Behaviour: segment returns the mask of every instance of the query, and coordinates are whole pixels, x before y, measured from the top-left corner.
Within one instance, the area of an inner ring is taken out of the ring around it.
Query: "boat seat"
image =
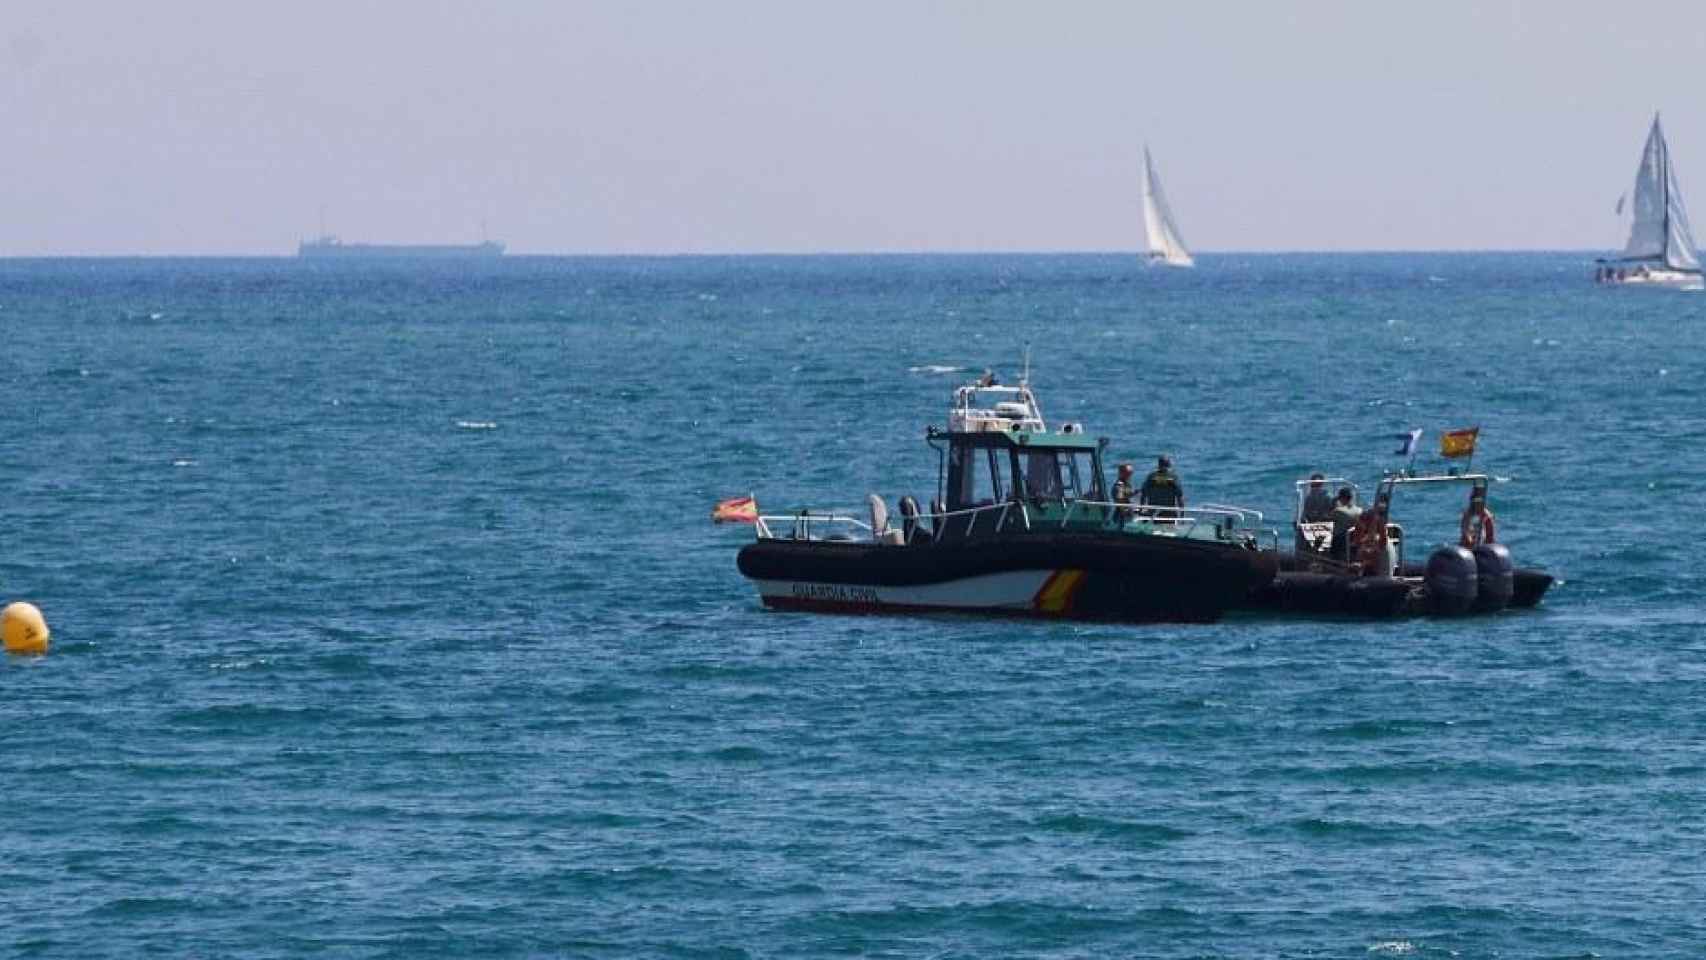
[[[920,509],[916,499],[909,495],[904,495],[899,499],[897,506],[902,518],[901,530],[903,543],[910,545],[917,540],[920,534]]]
[[[872,538],[875,542],[890,545],[904,545],[905,541],[903,531],[890,527],[888,510],[884,500],[874,492],[868,496],[871,519]]]
[[[1325,553],[1329,551],[1332,541],[1334,523],[1328,522],[1301,522],[1296,525],[1299,543],[1309,549],[1319,553]]]

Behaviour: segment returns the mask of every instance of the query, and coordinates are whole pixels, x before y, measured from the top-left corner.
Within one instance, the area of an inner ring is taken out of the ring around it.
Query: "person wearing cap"
[[[1342,561],[1348,559],[1349,535],[1356,525],[1363,511],[1355,505],[1353,492],[1350,487],[1341,487],[1338,492],[1330,515],[1333,523],[1332,554],[1334,558]]]
[[[1303,521],[1311,523],[1329,521],[1333,519],[1334,499],[1327,491],[1325,476],[1317,471],[1309,477],[1308,491],[1303,504]]]
[[[1173,470],[1170,458],[1165,454],[1158,457],[1157,468],[1147,475],[1141,488],[1139,502],[1147,506],[1181,509],[1185,506],[1185,500],[1177,474]],[[1170,509],[1167,515],[1173,516]]]
[[[1125,462],[1118,465],[1118,478],[1112,488],[1112,500],[1117,504],[1131,504],[1137,491],[1133,483],[1134,468],[1131,463]],[[1131,517],[1132,511],[1128,508],[1121,508],[1116,510],[1116,515],[1120,522],[1125,522]]]

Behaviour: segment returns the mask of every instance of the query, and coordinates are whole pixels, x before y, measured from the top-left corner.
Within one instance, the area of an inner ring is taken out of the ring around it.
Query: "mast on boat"
[[[1653,133],[1657,138],[1659,149],[1660,177],[1663,193],[1663,203],[1662,234],[1664,241],[1661,247],[1661,259],[1668,264],[1670,260],[1669,254],[1671,245],[1670,224],[1670,168],[1668,154],[1668,144],[1663,135],[1658,111],[1654,114]]]

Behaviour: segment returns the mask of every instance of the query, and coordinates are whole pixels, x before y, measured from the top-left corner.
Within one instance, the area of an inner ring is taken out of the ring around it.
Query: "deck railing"
[[[871,524],[854,516],[808,510],[789,514],[760,516],[755,524],[757,539],[811,539],[813,526],[830,531],[823,539],[852,539],[856,533],[867,539],[876,539],[883,531],[874,530]],[[966,518],[964,529],[957,532],[962,536],[970,536],[985,525],[990,533],[1006,529],[1010,515],[1027,531],[1032,530],[1030,512],[1022,502],[1009,500],[949,512],[920,514],[919,521],[931,520],[928,537],[933,540],[941,540],[951,527],[950,521],[956,518]],[[784,524],[790,524],[788,535],[778,536],[775,531]],[[983,519],[992,516],[993,520],[983,524]],[[889,529],[895,529],[892,517]]]
[[[806,510],[795,513],[776,515],[760,515],[755,522],[755,535],[761,540],[774,539],[807,540],[813,539],[812,530],[814,525],[820,528],[843,533],[842,537],[820,535],[819,539],[854,539],[847,531],[861,531],[866,539],[873,539],[873,530],[870,524],[852,516],[836,514],[831,512],[822,513]],[[787,535],[778,535],[772,525],[791,524]]]
[[[1265,540],[1277,547],[1279,534],[1277,529],[1262,527],[1264,515],[1259,511],[1227,504],[1209,503],[1191,507],[1169,507],[1110,501],[1074,500],[1067,503],[1068,508],[1058,524],[1063,529],[1072,523],[1080,508],[1091,508],[1101,511],[1100,523],[1106,529],[1138,532],[1170,536],[1234,540],[1247,536],[1258,542]]]
[[[1007,530],[1067,529],[1075,524],[1112,532],[1243,542],[1278,549],[1279,530],[1262,526],[1264,516],[1260,511],[1229,505],[1212,503],[1183,508],[1152,506],[1093,500],[1066,500],[1064,514],[1058,518],[1038,516],[1024,501],[1010,500],[952,511],[920,514],[918,538],[939,541]],[[755,525],[757,539],[781,539],[876,540],[886,531],[875,530],[868,521],[852,515],[805,510],[796,513],[760,516]]]

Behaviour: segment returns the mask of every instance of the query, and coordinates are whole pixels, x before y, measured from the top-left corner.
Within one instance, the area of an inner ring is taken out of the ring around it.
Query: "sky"
[[[1613,208],[1631,183],[1652,112],[1661,109],[1683,192],[1706,202],[1706,10],[1698,3],[1651,0],[1627,9],[1595,2],[1367,3],[899,2],[495,0],[491,2],[107,2],[7,0],[0,21],[0,255],[286,255],[321,226],[352,241],[507,243],[512,253],[613,254],[1136,250],[1142,243],[1139,184],[1144,144],[1150,145],[1184,236],[1196,251],[1602,249],[1620,247],[1628,229]]]

